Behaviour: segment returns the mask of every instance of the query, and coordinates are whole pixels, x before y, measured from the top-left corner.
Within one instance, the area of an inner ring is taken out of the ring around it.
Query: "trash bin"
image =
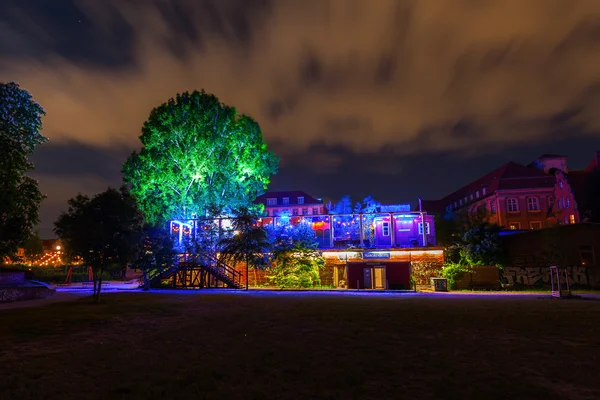
[[[438,292],[447,292],[448,290],[447,279],[445,278],[431,278],[431,282],[432,290]]]

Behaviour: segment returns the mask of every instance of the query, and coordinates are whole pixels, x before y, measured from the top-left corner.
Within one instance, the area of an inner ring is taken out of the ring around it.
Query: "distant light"
[[[56,250],[61,250],[61,246],[59,244],[57,247],[56,245]]]
[[[237,230],[232,233],[235,235],[239,235],[240,233],[241,232]]]

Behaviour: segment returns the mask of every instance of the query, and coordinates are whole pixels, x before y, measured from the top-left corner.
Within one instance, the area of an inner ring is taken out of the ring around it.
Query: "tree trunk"
[[[249,264],[248,259],[246,259],[246,290],[250,289],[249,288],[248,282]]]
[[[256,267],[253,268],[254,285],[256,287],[258,286],[257,282],[257,278]]]
[[[101,290],[102,282],[102,277],[100,276],[98,280],[98,288],[96,297],[96,301],[94,302],[98,303],[99,301],[100,294]]]
[[[98,281],[97,272],[93,270],[92,272],[93,286],[93,301],[96,302],[97,302],[96,294],[97,292],[97,285]]]
[[[143,278],[144,280],[143,291],[149,291],[150,289],[150,281],[148,278],[148,276],[147,271],[143,271]]]

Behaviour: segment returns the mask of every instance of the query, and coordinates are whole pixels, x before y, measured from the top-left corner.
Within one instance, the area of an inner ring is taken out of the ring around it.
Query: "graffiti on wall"
[[[505,267],[501,273],[501,281],[506,285],[511,286],[517,284],[529,286],[539,286],[550,285],[550,280],[549,267]],[[564,283],[564,274],[563,270],[566,270],[570,285],[574,285],[589,286],[595,282],[590,282],[587,269],[585,266],[574,266],[561,269],[561,279]]]

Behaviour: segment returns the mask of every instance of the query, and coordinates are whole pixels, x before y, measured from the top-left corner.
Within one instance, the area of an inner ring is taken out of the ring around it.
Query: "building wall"
[[[479,215],[484,217],[487,222],[497,224],[506,228],[515,230],[538,229],[549,226],[548,217],[549,200],[553,195],[553,188],[541,188],[535,189],[507,190],[497,191],[491,195],[480,199],[456,211],[466,210],[471,216]],[[509,202],[514,200],[518,211],[513,211],[509,207]],[[533,204],[537,204],[537,210],[533,208]]]
[[[505,285],[544,285],[549,283],[548,267],[555,264],[568,272],[570,281],[575,284],[597,287],[600,283],[600,224],[580,223],[572,225],[564,225],[533,232],[527,232],[504,236],[504,241],[509,257],[509,264],[503,269],[502,276]]]
[[[286,212],[288,212],[290,216],[297,215],[293,213],[296,211],[298,216],[305,215],[323,215],[325,207],[321,204],[312,204],[298,205],[292,204],[285,206],[265,206],[265,213],[269,216],[277,216],[281,215]],[[307,214],[303,214],[303,210],[307,210]],[[315,214],[315,210],[317,211]]]
[[[578,206],[572,189],[565,174],[561,171],[556,171],[556,183],[553,195],[553,202],[554,202],[552,215],[550,216],[551,222],[560,225],[579,223],[580,221]]]

